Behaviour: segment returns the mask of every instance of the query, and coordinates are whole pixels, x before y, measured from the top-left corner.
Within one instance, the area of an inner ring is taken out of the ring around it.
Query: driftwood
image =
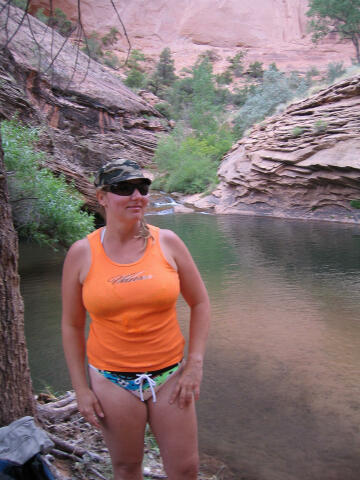
[[[38,419],[55,446],[48,454],[43,456],[53,475],[55,480],[109,480],[111,476],[111,459],[100,432],[87,422],[83,418],[78,411],[74,392],[68,392],[60,398],[45,394],[41,394],[37,397]],[[145,438],[145,458],[144,475],[150,479],[166,479],[158,450],[153,447],[153,440],[151,436]],[[207,474],[202,471],[199,475],[199,480],[209,480],[215,478],[230,480],[235,478],[229,470],[221,463],[205,455],[201,462],[201,470],[207,470]]]
[[[54,442],[55,446],[58,449],[64,452],[66,452],[72,455],[75,455],[82,458],[86,455],[95,461],[99,462],[103,462],[105,460],[102,456],[81,447],[75,445],[56,436],[50,433],[48,433],[49,438]]]
[[[78,409],[75,394],[74,392],[67,392],[67,394],[60,399],[49,403],[37,403],[37,413],[39,418],[42,422],[46,420],[52,423],[57,423],[66,421],[70,419],[74,413],[76,413]]]

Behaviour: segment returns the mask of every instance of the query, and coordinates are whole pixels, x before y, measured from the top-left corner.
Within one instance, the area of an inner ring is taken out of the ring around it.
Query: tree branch
[[[114,3],[113,0],[110,0],[111,3],[115,11],[119,21],[121,23],[124,33],[125,36],[127,40],[129,47],[126,59],[125,60],[124,65],[126,65],[128,61],[129,56],[132,48],[125,26],[122,20]]]

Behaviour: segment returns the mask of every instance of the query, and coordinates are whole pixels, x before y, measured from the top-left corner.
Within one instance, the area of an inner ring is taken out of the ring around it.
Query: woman
[[[78,403],[79,410],[86,420],[102,430],[111,456],[115,480],[141,480],[145,426],[149,423],[159,445],[165,469],[170,480],[196,480],[198,469],[197,427],[194,401],[199,398],[206,338],[208,333],[210,311],[208,298],[204,284],[188,250],[178,236],[171,231],[144,224],[144,212],[147,205],[150,181],[135,162],[121,159],[107,163],[99,171],[95,180],[98,202],[106,211],[106,225],[73,244],[65,258],[62,284],[63,306],[62,326],[64,351]],[[175,305],[180,292],[191,309],[188,354],[184,361],[184,339],[177,323]],[[90,314],[91,320],[89,336],[85,347],[84,335],[86,311]],[[86,352],[89,368],[85,364]]]

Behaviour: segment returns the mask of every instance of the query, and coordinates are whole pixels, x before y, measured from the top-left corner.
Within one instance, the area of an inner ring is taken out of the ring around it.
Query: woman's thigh
[[[90,367],[89,372],[91,387],[98,399],[104,412],[104,418],[100,420],[105,441],[110,452],[113,463],[134,463],[141,462],[143,457],[145,427],[147,422],[147,405],[130,392],[115,384]]]
[[[169,399],[178,378],[178,374],[175,374],[157,393],[157,400],[155,403],[151,400],[148,401],[149,415],[149,421],[152,430],[157,440],[167,473],[175,472],[184,467],[186,463],[193,465],[197,463],[198,456],[197,422],[194,399],[188,406],[181,408],[179,407],[177,402],[169,405]]]

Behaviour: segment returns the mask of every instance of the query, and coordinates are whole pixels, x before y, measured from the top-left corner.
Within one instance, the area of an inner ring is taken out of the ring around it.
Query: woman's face
[[[99,190],[97,193],[97,198],[100,204],[105,208],[107,221],[108,222],[110,218],[117,218],[120,220],[138,220],[142,218],[149,201],[148,195],[142,195],[137,187],[135,188],[132,193],[128,192],[129,188],[122,188],[130,186],[124,184],[139,185],[140,190],[145,191],[141,188],[144,184],[144,180],[132,180],[125,182],[119,182],[119,187],[118,192],[123,193],[131,193],[128,195],[120,195],[109,191]],[[114,187],[113,192],[117,191]]]

